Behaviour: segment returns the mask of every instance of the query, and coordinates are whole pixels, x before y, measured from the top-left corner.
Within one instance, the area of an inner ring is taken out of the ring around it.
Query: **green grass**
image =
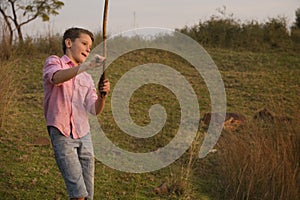
[[[0,61],[7,65],[12,65],[14,74],[14,85],[12,89],[17,91],[14,95],[5,114],[4,124],[0,130],[0,196],[4,199],[67,199],[63,181],[55,163],[51,146],[37,146],[32,144],[37,137],[48,137],[43,114],[43,91],[41,79],[43,63],[48,55],[38,53],[34,55],[25,55],[21,57],[14,57],[8,61]],[[219,68],[226,88],[228,111],[243,113],[250,119],[258,109],[265,107],[272,108],[276,104],[283,115],[290,115],[300,110],[299,100],[300,88],[300,61],[299,52],[267,52],[263,53],[247,52],[240,52],[218,49],[208,49],[208,51]],[[122,172],[109,168],[98,161],[96,162],[95,185],[95,199],[215,199],[217,191],[210,191],[213,185],[217,175],[211,174],[209,168],[218,165],[216,155],[212,154],[200,161],[196,158],[192,160],[190,175],[184,180],[190,156],[189,151],[185,155],[169,166],[158,171],[142,174],[134,174]],[[112,116],[109,101],[103,113],[99,118],[104,130],[112,141],[120,146],[132,151],[147,152],[163,146],[169,142],[176,133],[180,116],[178,103],[175,96],[165,88],[153,84],[142,87],[131,97],[130,110],[133,120],[138,124],[143,125],[149,123],[148,110],[153,103],[160,103],[165,106],[168,114],[168,119],[164,128],[160,133],[150,139],[139,139],[131,137],[121,132],[115,123]],[[181,72],[193,86],[198,98],[201,114],[210,110],[210,101],[206,87],[203,80],[189,64],[182,60],[174,60],[174,55],[166,54],[158,54],[154,51],[148,50],[143,53],[135,52],[130,53],[113,63],[107,73],[112,85],[112,89],[122,74],[133,67],[146,62],[158,62],[173,67]],[[164,182],[170,184],[180,183],[174,191],[169,194],[154,194],[153,189]],[[197,175],[199,167],[202,173],[207,172],[206,181]],[[183,193],[178,193],[179,189],[183,187]],[[202,136],[203,130],[198,130]]]

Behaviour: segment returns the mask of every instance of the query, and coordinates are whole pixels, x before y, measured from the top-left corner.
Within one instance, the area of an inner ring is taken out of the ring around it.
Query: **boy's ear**
[[[70,48],[72,46],[72,42],[70,38],[66,38],[68,39],[65,39],[65,42],[66,48]]]

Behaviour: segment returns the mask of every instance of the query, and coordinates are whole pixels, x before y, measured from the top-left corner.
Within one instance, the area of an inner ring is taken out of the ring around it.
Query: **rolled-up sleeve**
[[[44,64],[43,75],[43,81],[47,83],[53,84],[54,86],[53,80],[53,76],[57,71],[62,69],[62,67],[60,59],[58,56],[52,55],[54,56],[50,56],[46,61],[45,66]],[[56,84],[56,85],[60,85],[61,83],[60,84]]]

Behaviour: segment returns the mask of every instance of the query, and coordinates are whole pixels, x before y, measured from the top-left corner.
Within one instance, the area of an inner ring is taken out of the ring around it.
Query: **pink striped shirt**
[[[48,126],[54,126],[60,130],[65,136],[70,136],[71,126],[72,124],[72,133],[74,138],[81,138],[90,132],[90,128],[88,120],[88,113],[95,115],[95,103],[97,99],[97,94],[92,77],[88,73],[84,72],[65,82],[60,84],[53,84],[52,78],[55,72],[62,69],[66,69],[74,67],[74,65],[70,59],[65,55],[60,58],[54,55],[47,58],[43,71],[44,102],[44,113],[47,125]]]

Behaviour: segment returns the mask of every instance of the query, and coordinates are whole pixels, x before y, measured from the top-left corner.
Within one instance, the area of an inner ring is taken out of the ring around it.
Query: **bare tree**
[[[23,43],[23,36],[21,28],[26,24],[40,17],[44,21],[49,21],[51,15],[55,15],[59,14],[58,11],[60,9],[64,6],[64,2],[57,0],[1,0],[0,5],[0,12],[9,31],[10,35],[10,44],[12,43],[13,37],[14,32],[16,31],[18,36],[19,42]]]

